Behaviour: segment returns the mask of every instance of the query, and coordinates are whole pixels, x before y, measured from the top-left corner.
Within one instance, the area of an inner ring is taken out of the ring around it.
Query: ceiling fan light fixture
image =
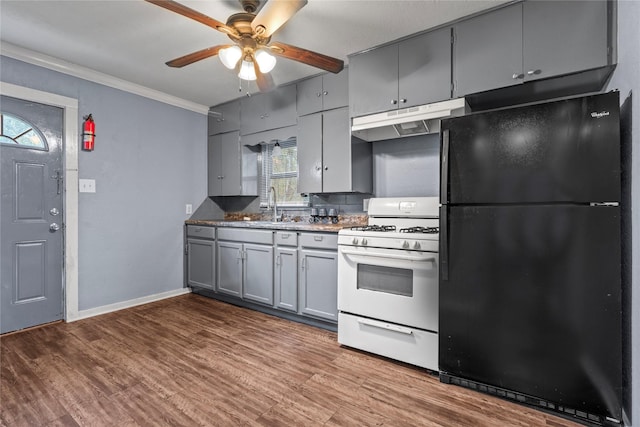
[[[229,69],[234,69],[237,63],[242,56],[242,51],[240,47],[236,45],[234,45],[227,48],[221,49],[218,54],[219,57],[224,66]]]
[[[271,71],[275,67],[276,63],[276,57],[272,55],[264,48],[256,49],[255,55],[255,59],[259,68],[261,73],[267,73]]]
[[[257,78],[253,62],[245,60],[242,61],[242,63],[238,75],[240,79],[251,81],[255,81]]]

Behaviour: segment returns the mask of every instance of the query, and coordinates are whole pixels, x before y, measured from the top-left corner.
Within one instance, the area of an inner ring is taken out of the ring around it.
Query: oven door
[[[338,267],[338,307],[341,312],[368,317],[436,332],[438,331],[438,254],[434,252],[422,252],[364,247],[344,246],[340,245],[338,249],[339,254]]]

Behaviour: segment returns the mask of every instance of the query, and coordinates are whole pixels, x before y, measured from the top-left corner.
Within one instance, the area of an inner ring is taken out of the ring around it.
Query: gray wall
[[[79,193],[79,309],[84,310],[177,289],[183,286],[182,259],[185,204],[190,202],[196,209],[206,197],[206,160],[207,116],[29,64],[2,56],[0,63],[0,78],[6,82],[78,99],[80,116],[92,113],[96,123],[96,147],[94,152],[79,152],[79,178],[96,179],[96,194]]]
[[[439,196],[439,155],[440,145],[438,133],[384,141],[373,142],[372,150],[374,158],[373,170],[374,174],[374,193],[376,197],[417,196]]]
[[[633,0],[619,0],[618,5],[618,64],[607,89],[619,89],[622,103],[633,91],[632,104],[632,109],[634,116],[632,130],[632,154],[631,163],[632,171],[631,192],[632,196],[631,219],[632,234],[631,241],[633,258],[632,269],[631,302],[630,306],[631,316],[631,343],[626,343],[631,346],[632,369],[631,376],[632,380],[631,388],[632,394],[631,417],[632,425],[640,426],[640,261],[640,205],[640,122],[638,112],[640,112],[640,25],[640,2]]]

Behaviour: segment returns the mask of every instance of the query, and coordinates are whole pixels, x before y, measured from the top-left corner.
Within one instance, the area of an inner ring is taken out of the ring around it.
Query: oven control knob
[[[421,246],[419,242],[415,242],[413,246],[414,250],[415,248],[416,250],[421,248]]]
[[[358,244],[358,240],[357,238],[353,238],[352,243],[354,244],[352,245],[356,245]]]
[[[402,248],[407,249],[411,246],[410,245],[408,241],[404,241],[402,245]]]
[[[362,240],[362,245],[367,245],[368,242],[367,241],[364,237]]]

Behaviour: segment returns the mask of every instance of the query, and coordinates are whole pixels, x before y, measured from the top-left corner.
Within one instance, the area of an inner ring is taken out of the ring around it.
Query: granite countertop
[[[320,222],[314,223],[310,223],[308,219],[295,222],[291,221],[276,222],[260,220],[232,220],[228,219],[222,220],[216,220],[190,219],[185,221],[186,225],[245,228],[267,229],[297,231],[328,232],[337,232],[342,229],[366,224],[366,215],[364,218],[360,217],[356,218],[342,219],[336,224]]]

